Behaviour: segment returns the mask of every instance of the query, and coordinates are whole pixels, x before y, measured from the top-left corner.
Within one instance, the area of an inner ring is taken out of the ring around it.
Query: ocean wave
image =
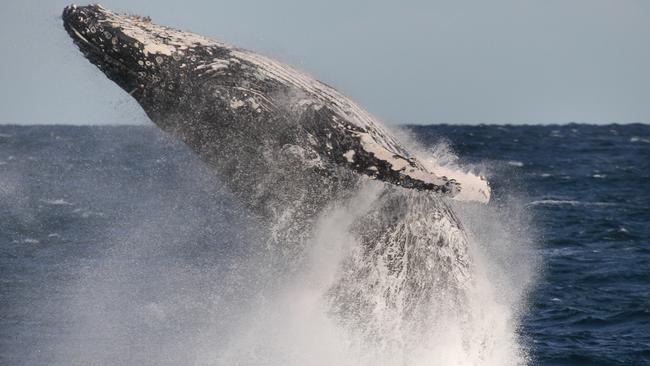
[[[580,206],[616,206],[619,204],[608,202],[586,202],[575,200],[567,200],[545,199],[540,200],[536,200],[528,203],[526,206],[544,206],[548,205],[549,206],[557,205]]]
[[[56,206],[71,206],[75,204],[68,202],[63,199],[52,199],[50,200],[46,199],[42,199],[41,202],[42,202],[49,205]]]
[[[523,162],[519,161],[508,161],[507,164],[511,166],[518,167],[523,167],[525,164]]]
[[[637,136],[632,136],[629,141],[634,143],[637,142],[646,143],[650,143],[650,139],[646,138],[642,138]]]

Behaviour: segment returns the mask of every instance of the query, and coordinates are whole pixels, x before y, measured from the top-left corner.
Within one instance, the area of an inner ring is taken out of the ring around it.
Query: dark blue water
[[[128,286],[134,302],[141,298],[171,297],[199,288],[209,293],[214,277],[206,275],[222,258],[248,255],[238,244],[244,239],[238,225],[251,225],[250,217],[233,202],[214,176],[188,149],[151,127],[30,127],[0,126],[0,365],[57,364],[56,354],[62,349],[70,350],[83,341],[75,339],[75,328],[66,324],[85,322],[74,309],[84,302],[84,278],[105,274],[96,268],[107,265],[104,257],[108,250],[133,250],[133,262],[109,264],[132,275],[110,277],[110,282],[128,281],[138,275],[142,283]],[[539,243],[535,253],[543,259],[543,272],[530,300],[520,334],[530,346],[533,365],[650,365],[650,125],[601,126],[569,125],[565,126],[434,126],[410,127],[426,145],[447,139],[463,161],[488,165],[496,205],[512,193],[525,198]],[[173,322],[188,324],[183,329],[206,329],[197,321],[204,305],[192,303]],[[148,340],[138,340],[138,347],[154,347],[170,337],[171,329],[147,329]],[[167,278],[141,269],[155,262],[174,275]],[[125,301],[130,297],[112,293],[115,287],[99,293]],[[110,318],[110,309],[94,309]],[[112,346],[128,351],[132,344]],[[74,294],[70,292],[70,283],[76,283]],[[112,329],[110,321],[101,332]],[[138,252],[134,243],[146,248]],[[122,355],[114,354],[116,364]]]

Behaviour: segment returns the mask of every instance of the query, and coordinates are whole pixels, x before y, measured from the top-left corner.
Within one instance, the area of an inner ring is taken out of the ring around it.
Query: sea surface
[[[87,364],[151,364],[146,352],[160,353],[159,344],[175,344],[170,337],[203,340],[211,325],[229,322],[206,310],[221,300],[207,297],[219,276],[214,267],[238,265],[234,258],[250,255],[240,244],[256,234],[239,229],[254,223],[206,166],[185,146],[150,126],[108,127],[36,126],[0,126],[0,365],[35,365],[64,364],[68,353],[88,353]],[[536,241],[531,254],[541,259],[536,283],[529,293],[517,333],[528,348],[530,365],[650,365],[650,125],[594,125],[572,124],[560,126],[411,126],[407,128],[422,144],[431,146],[446,141],[463,163],[484,166],[493,188],[494,205],[505,204],[512,196],[523,202]],[[167,350],[165,362],[172,364],[201,364],[196,360],[183,359],[187,349]],[[173,313],[156,305],[175,298]],[[89,345],[102,344],[107,333],[112,344],[89,350]],[[104,354],[105,349],[120,349],[124,352]]]

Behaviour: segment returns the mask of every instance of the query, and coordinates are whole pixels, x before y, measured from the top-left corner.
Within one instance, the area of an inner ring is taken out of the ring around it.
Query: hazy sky
[[[149,1],[105,0],[101,3],[110,9],[151,16],[155,22],[208,35],[285,61],[336,87],[388,123],[475,123],[650,122],[650,0],[496,0],[449,1],[257,0],[165,0]],[[51,0],[3,0],[0,4],[0,123],[48,123],[99,124],[148,123],[146,117],[135,102],[84,59],[63,30],[59,16],[67,1]]]

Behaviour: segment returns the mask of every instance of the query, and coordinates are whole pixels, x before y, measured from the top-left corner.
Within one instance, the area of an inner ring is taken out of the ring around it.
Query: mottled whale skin
[[[370,114],[333,88],[291,67],[261,55],[194,34],[156,25],[147,18],[116,14],[98,5],[82,6],[68,6],[63,13],[64,26],[86,57],[110,78],[135,98],[154,122],[163,129],[180,136],[207,160],[222,160],[223,156],[211,159],[217,140],[219,145],[239,143],[250,148],[264,146],[282,147],[304,155],[313,168],[331,175],[332,168],[343,166],[360,174],[407,188],[433,191],[452,197],[461,189],[457,182],[429,171],[391,136]],[[232,166],[221,167],[222,172],[247,175],[243,163],[239,168]],[[239,158],[255,159],[249,153]]]
[[[391,136],[373,116],[334,89],[291,67],[263,56],[194,34],[153,24],[148,18],[117,14],[98,5],[66,7],[62,16],[65,28],[87,59],[138,101],[151,120],[162,129],[180,138],[216,171],[233,193],[261,219],[269,223],[272,247],[283,258],[298,258],[320,212],[332,202],[348,202],[367,187],[379,187],[377,196],[363,214],[350,223],[350,232],[361,249],[346,262],[342,276],[329,292],[332,310],[351,331],[362,333],[364,338],[381,338],[390,333],[376,309],[383,307],[397,314],[395,318],[411,319],[408,325],[417,328],[444,292],[462,301],[462,288],[469,278],[468,236],[442,196],[453,197],[462,189],[456,181],[431,172]]]

